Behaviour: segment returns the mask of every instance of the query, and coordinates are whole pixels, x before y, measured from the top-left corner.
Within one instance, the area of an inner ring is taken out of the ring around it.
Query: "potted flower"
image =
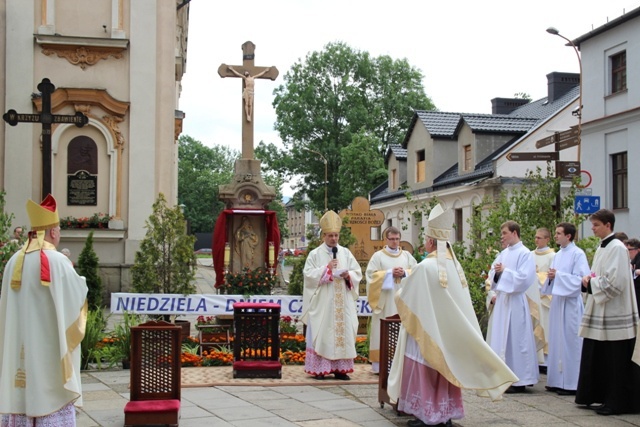
[[[227,273],[221,289],[225,293],[231,295],[270,295],[272,290],[277,282],[277,274],[271,274],[268,269],[260,267],[253,270],[245,268],[239,273]]]

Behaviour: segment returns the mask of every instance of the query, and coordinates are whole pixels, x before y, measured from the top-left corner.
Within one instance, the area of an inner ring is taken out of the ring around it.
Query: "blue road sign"
[[[575,213],[580,214],[590,214],[594,213],[600,209],[600,196],[589,196],[581,195],[579,196],[575,196],[574,205],[574,209]]]

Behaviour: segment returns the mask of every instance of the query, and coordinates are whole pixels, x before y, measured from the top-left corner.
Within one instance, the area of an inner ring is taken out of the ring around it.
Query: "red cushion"
[[[126,404],[124,410],[125,413],[159,412],[177,412],[180,408],[180,401],[175,399],[170,400],[151,400],[131,401]]]
[[[233,363],[233,369],[238,370],[270,370],[281,369],[282,365],[279,361],[270,361],[267,360],[263,361],[237,361]]]
[[[274,308],[281,309],[280,304],[274,303],[259,303],[241,302],[237,302],[233,304],[233,308],[236,309],[265,309],[269,308],[276,309]]]

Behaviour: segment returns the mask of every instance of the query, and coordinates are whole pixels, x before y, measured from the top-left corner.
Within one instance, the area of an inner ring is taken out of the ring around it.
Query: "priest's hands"
[[[401,278],[405,276],[405,272],[403,268],[401,267],[396,267],[392,269],[392,276],[395,278]]]

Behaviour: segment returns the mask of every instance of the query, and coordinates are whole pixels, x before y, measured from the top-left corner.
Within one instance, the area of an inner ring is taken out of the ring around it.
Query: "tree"
[[[78,274],[85,277],[88,289],[88,293],[87,297],[89,308],[93,310],[102,308],[102,283],[98,271],[99,259],[93,248],[93,231],[91,231],[86,239],[85,244],[78,258]]]
[[[179,156],[178,173],[178,203],[185,206],[185,217],[189,220],[192,232],[212,232],[215,221],[220,213],[224,208],[224,203],[218,199],[219,193],[219,185],[227,184],[231,182],[233,176],[235,159],[239,156],[238,152],[225,146],[206,147],[201,142],[183,134],[179,139],[178,152]]]
[[[10,235],[12,222],[14,218],[14,214],[5,212],[5,192],[0,190],[0,243],[2,243],[0,246],[0,291],[2,284],[2,278],[6,264],[13,255],[20,247],[20,245],[11,241],[12,237]]]
[[[140,250],[136,252],[134,264],[131,269],[133,287],[136,292],[146,293],[191,294],[195,292],[195,282],[196,262],[194,251],[195,236],[186,235],[186,222],[179,206],[168,207],[164,196],[161,192],[153,206],[153,212],[146,222],[146,234],[140,245]]]
[[[275,126],[285,147],[280,149],[272,144],[260,144],[256,151],[260,151],[269,168],[283,171],[289,178],[298,175],[303,177],[296,189],[301,193],[307,193],[315,210],[324,210],[324,195],[325,167],[323,159],[308,150],[319,152],[327,160],[329,194],[327,208],[337,210],[346,207],[353,197],[344,195],[344,186],[371,189],[365,177],[344,177],[339,171],[344,158],[342,150],[354,142],[354,136],[359,134],[369,136],[357,142],[372,144],[366,151],[382,159],[389,143],[401,143],[415,109],[434,109],[433,104],[424,92],[422,73],[409,65],[407,60],[394,60],[386,55],[374,59],[366,52],[358,51],[341,42],[327,44],[323,51],[309,53],[305,59],[294,64],[284,77],[285,83],[274,90],[274,104],[277,118]]]

